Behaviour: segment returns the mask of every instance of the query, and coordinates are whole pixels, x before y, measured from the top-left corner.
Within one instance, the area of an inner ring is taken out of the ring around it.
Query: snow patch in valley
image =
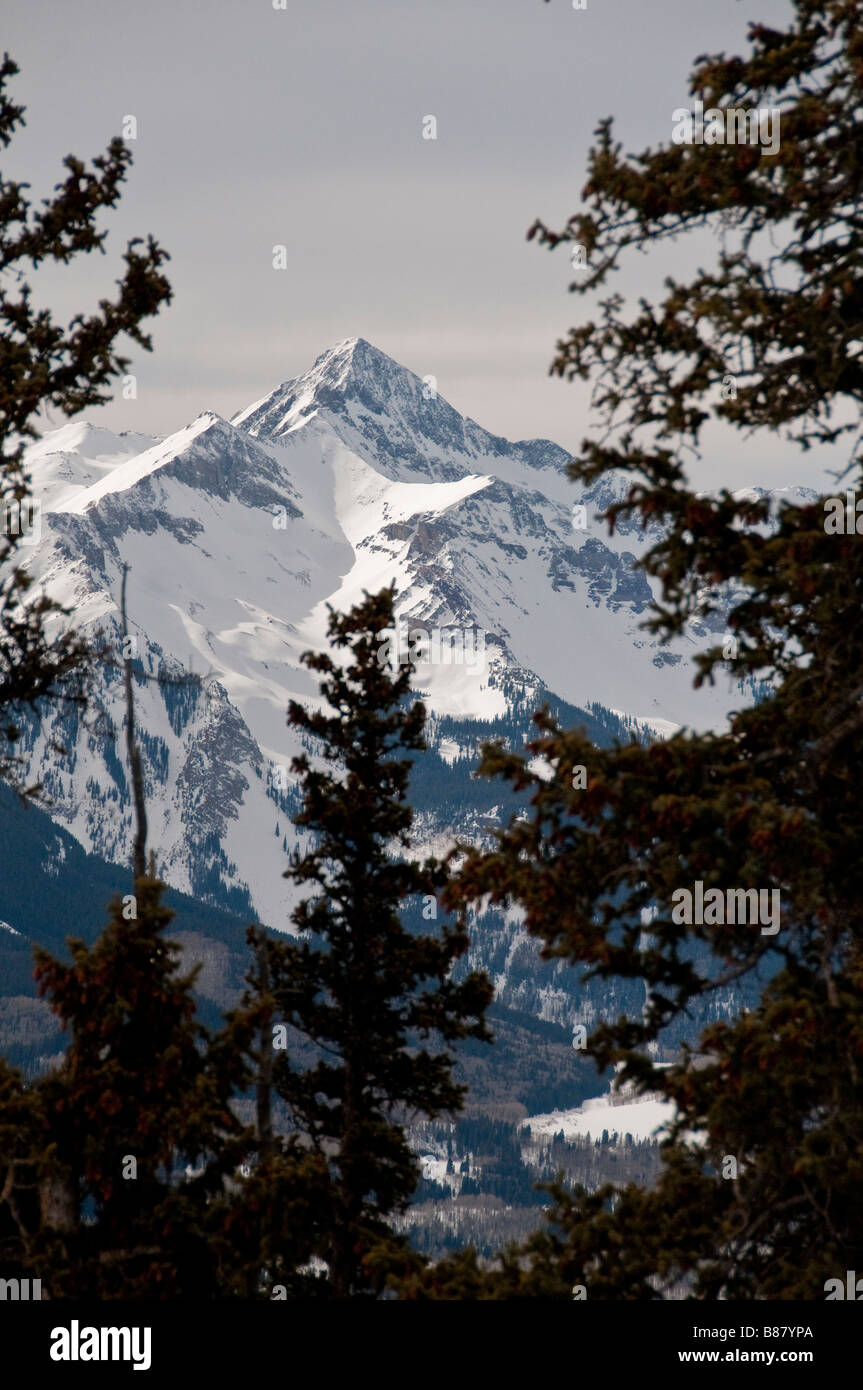
[[[605,1095],[588,1101],[575,1109],[558,1111],[532,1116],[523,1122],[523,1126],[529,1126],[533,1138],[543,1137],[549,1139],[562,1130],[566,1140],[570,1141],[576,1137],[588,1137],[594,1140],[601,1139],[603,1132],[608,1131],[609,1139],[620,1140],[628,1133],[637,1141],[661,1137],[661,1129],[673,1119],[675,1108],[673,1103],[656,1096],[636,1098],[620,1102]]]

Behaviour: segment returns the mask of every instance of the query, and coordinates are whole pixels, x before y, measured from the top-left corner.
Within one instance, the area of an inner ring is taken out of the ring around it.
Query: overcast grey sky
[[[787,0],[593,0],[577,12],[567,0],[294,0],[278,11],[269,0],[4,0],[3,44],[22,68],[11,94],[27,107],[27,128],[4,155],[4,173],[29,179],[40,197],[58,180],[63,155],[95,156],[130,114],[138,120],[135,159],[119,209],[109,220],[108,254],[41,277],[52,305],[70,315],[112,289],[127,236],[152,232],[169,251],[174,301],[153,324],[154,354],[135,353],[138,400],[117,402],[90,416],[113,428],[168,433],[208,408],[226,417],[305,368],[332,342],[360,334],[421,375],[434,374],[441,395],[484,426],[513,439],[546,436],[574,451],[589,427],[588,390],[547,376],[556,338],[589,312],[587,301],[566,291],[573,276],[565,249],[551,254],[524,239],[535,215],[560,226],[577,208],[597,119],[613,113],[626,150],[669,140],[672,110],[688,104],[687,80],[697,54],[744,51],[749,20],[783,23],[791,12]],[[729,434],[692,471],[701,484],[818,482],[812,462],[775,439],[747,451]],[[618,285],[632,295],[654,291],[664,273],[711,259],[708,242],[634,263]],[[272,269],[272,246],[287,247],[287,270]],[[422,139],[423,116],[436,116],[437,140]]]

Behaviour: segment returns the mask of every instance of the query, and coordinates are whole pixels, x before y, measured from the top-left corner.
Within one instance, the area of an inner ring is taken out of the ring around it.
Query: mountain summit
[[[317,358],[310,371],[286,383],[234,417],[231,423],[262,439],[277,441],[317,416],[329,423],[349,445],[364,453],[391,477],[440,481],[462,476],[466,460],[513,459],[530,467],[554,469],[561,474],[570,456],[551,441],[537,440],[513,443],[492,434],[459,413],[439,394],[434,375],[421,378],[360,337],[335,344]]]
[[[645,541],[635,526],[610,538],[595,514],[618,484],[613,478],[584,493],[566,480],[567,453],[549,441],[508,442],[462,416],[442,397],[432,376],[419,377],[359,337],[332,346],[305,375],[284,383],[227,422],[209,411],[167,438],[122,435],[79,423],[46,435],[31,447],[27,462],[43,506],[41,541],[29,551],[31,572],[73,611],[80,627],[120,646],[118,610],[123,566],[130,565],[129,614],[142,672],[138,701],[151,813],[163,873],[175,886],[200,896],[242,892],[265,921],[285,920],[287,888],[281,878],[291,793],[290,762],[298,747],[284,720],[288,701],[316,699],[316,686],[300,659],[304,650],[325,645],[328,605],[345,611],[364,594],[396,581],[400,626],[392,660],[420,654],[415,683],[441,729],[438,750],[475,747],[477,720],[504,721],[553,697],[661,732],[683,723],[716,724],[740,694],[729,686],[695,694],[691,656],[712,634],[697,624],[673,647],[662,647],[640,629],[652,592],[633,560]],[[27,736],[28,775],[45,783],[55,815],[82,843],[109,860],[127,861],[131,821],[125,774],[112,740],[59,711],[52,724]],[[124,717],[119,683],[109,668],[101,695],[107,726],[121,731]],[[189,674],[207,678],[201,699],[188,685]],[[49,752],[52,739],[70,751],[64,757]]]

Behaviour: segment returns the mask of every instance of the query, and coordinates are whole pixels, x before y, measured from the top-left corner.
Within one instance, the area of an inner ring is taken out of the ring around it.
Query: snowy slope
[[[437,717],[505,717],[513,688],[552,692],[575,705],[601,704],[664,734],[683,723],[717,725],[740,695],[729,687],[693,693],[691,656],[710,636],[696,630],[669,652],[639,630],[652,593],[631,562],[646,541],[634,525],[609,538],[595,516],[624,480],[606,480],[586,494],[565,479],[567,454],[549,441],[507,442],[459,415],[432,387],[359,338],[324,352],[307,374],[280,386],[228,422],[208,411],[166,439],[119,435],[79,422],[46,435],[29,449],[28,464],[43,510],[42,541],[26,556],[35,576],[119,657],[118,606],[123,565],[129,564],[129,615],[143,674],[138,693],[148,772],[151,835],[164,875],[177,887],[204,897],[220,888],[248,894],[251,906],[266,921],[283,926],[290,892],[283,878],[291,799],[289,764],[299,745],[284,721],[288,700],[314,698],[315,685],[299,658],[305,649],[324,645],[328,604],[342,609],[394,579],[405,628],[482,634],[482,661],[420,663],[414,682]],[[66,714],[29,736],[29,757],[54,799],[53,814],[89,849],[119,862],[129,856],[130,822],[121,733],[123,718],[118,672],[106,666],[102,720],[88,726]],[[578,501],[587,507],[587,529],[574,529],[571,508]],[[202,695],[184,684],[190,672],[209,677]],[[428,821],[427,835],[444,836],[451,827]],[[66,757],[51,751],[52,739],[66,744]]]
[[[103,428],[98,428],[87,422],[73,422],[50,432],[28,447],[27,465],[33,484],[34,494],[41,498],[43,507],[63,506],[64,501],[112,471],[118,464],[150,447],[155,441],[152,436],[130,433],[116,435]]]

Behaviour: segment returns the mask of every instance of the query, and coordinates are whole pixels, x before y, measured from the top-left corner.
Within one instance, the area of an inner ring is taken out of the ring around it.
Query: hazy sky
[[[139,397],[90,414],[111,427],[167,434],[208,408],[226,417],[309,365],[332,342],[360,334],[416,372],[435,375],[441,395],[484,426],[514,439],[547,436],[574,451],[590,425],[588,388],[547,376],[556,338],[590,312],[587,301],[566,291],[573,277],[565,248],[551,254],[524,239],[535,215],[558,227],[576,210],[597,119],[614,113],[625,150],[669,140],[672,110],[688,103],[687,80],[697,54],[744,51],[749,19],[783,23],[791,12],[787,0],[591,0],[577,12],[567,0],[291,0],[275,11],[271,0],[4,0],[3,44],[22,68],[11,94],[27,107],[27,128],[3,156],[4,173],[29,180],[40,197],[51,191],[65,153],[95,156],[131,114],[138,122],[133,165],[119,209],[109,219],[108,253],[40,278],[52,305],[70,315],[113,290],[126,237],[152,232],[169,251],[174,300],[153,325],[154,354],[134,353]],[[718,437],[693,475],[703,484],[817,482],[811,461],[777,439],[744,450],[736,434]],[[618,286],[629,294],[654,293],[662,275],[710,260],[708,240],[634,262]],[[287,247],[287,270],[272,269],[274,244]],[[437,140],[422,139],[423,117],[437,121]]]

